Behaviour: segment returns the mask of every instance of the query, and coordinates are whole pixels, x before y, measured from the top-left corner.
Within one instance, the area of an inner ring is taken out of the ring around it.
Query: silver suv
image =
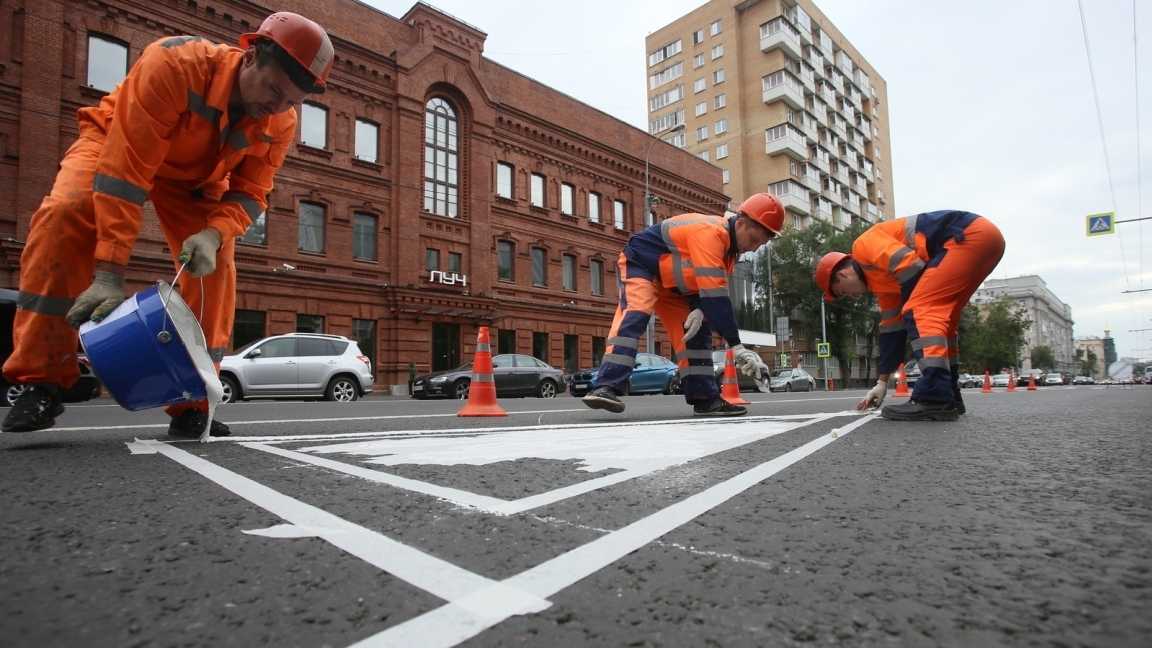
[[[373,391],[374,379],[370,359],[362,354],[356,342],[342,336],[304,333],[292,333],[266,338],[253,343],[236,354],[224,357],[221,362],[220,377],[224,387],[224,403],[251,398],[305,398],[322,397],[328,400],[349,402]]]

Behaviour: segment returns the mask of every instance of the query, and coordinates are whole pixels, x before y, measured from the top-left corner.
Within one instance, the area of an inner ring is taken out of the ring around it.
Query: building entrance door
[[[433,323],[432,328],[432,371],[454,369],[462,364],[460,358],[460,330],[459,325]]]

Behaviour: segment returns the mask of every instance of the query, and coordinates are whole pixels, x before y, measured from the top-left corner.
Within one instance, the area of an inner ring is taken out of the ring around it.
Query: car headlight
[[[447,380],[447,376],[440,376],[438,377],[434,377],[429,380],[429,382],[434,383],[442,383],[446,381]]]

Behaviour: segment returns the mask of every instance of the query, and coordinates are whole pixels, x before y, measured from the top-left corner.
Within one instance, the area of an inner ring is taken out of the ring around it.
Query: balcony
[[[855,128],[848,129],[847,143],[857,154],[864,155],[865,151],[865,143],[863,137]]]
[[[870,142],[872,138],[872,128],[871,121],[862,115],[857,115],[856,123],[857,129],[861,134],[864,141]]]
[[[808,147],[805,136],[802,132],[791,124],[785,123],[766,130],[766,155],[773,155],[785,154],[798,161],[805,161],[808,157]]]
[[[827,175],[830,173],[830,158],[826,151],[824,151],[824,155],[820,156],[818,152],[823,150],[815,147],[811,149],[811,153],[807,162],[818,169],[822,174]]]
[[[786,209],[792,212],[807,216],[811,213],[811,196],[807,188],[791,180],[787,180],[769,185],[768,191],[778,197]]]
[[[813,201],[819,203],[812,208],[811,217],[822,220],[826,222],[832,222],[834,217],[833,211],[833,207],[825,201],[821,204],[820,201]]]
[[[855,66],[852,60],[841,50],[836,52],[834,57],[835,59],[836,66],[847,78],[852,78],[855,70]]]
[[[762,81],[764,103],[769,104],[779,101],[783,101],[794,110],[804,110],[805,104],[803,86],[796,76],[786,70],[779,70],[764,77]]]
[[[843,202],[841,206],[844,211],[847,212],[856,217],[861,217],[861,204],[859,198],[855,196],[855,194],[848,192],[847,197]]]
[[[852,77],[855,84],[867,95],[870,91],[870,81],[868,75],[861,68],[857,68],[854,72],[853,77]]]
[[[816,80],[814,69],[808,64],[804,62],[800,62],[800,73],[798,77],[802,84],[806,95],[815,92]]]
[[[780,49],[794,59],[801,58],[803,52],[799,34],[783,17],[779,17],[761,26],[760,31],[760,47],[763,52],[769,52],[775,49]]]
[[[872,167],[866,164],[862,164],[860,168],[860,173],[870,185],[875,182]]]
[[[837,162],[832,165],[830,176],[838,182],[846,186],[850,181],[845,165],[839,162]]]
[[[830,185],[825,181],[825,189],[820,195],[825,199],[834,205],[838,207],[842,205],[843,199],[840,188],[834,184]]]
[[[821,174],[819,168],[810,161],[801,165],[801,172],[800,183],[811,192],[818,193],[821,191]]]

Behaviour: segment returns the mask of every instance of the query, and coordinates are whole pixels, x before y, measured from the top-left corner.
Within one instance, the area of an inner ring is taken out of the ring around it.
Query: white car
[[[1050,386],[1055,385],[1063,385],[1064,383],[1063,376],[1058,373],[1048,373],[1045,378],[1045,384]]]
[[[1010,374],[1004,373],[991,375],[991,387],[1007,387],[1011,379]]]
[[[321,398],[342,402],[349,402],[373,391],[374,378],[370,359],[362,354],[356,342],[342,336],[304,333],[291,333],[262,339],[246,347],[236,354],[223,357],[219,376],[224,387],[224,403],[251,398]]]

